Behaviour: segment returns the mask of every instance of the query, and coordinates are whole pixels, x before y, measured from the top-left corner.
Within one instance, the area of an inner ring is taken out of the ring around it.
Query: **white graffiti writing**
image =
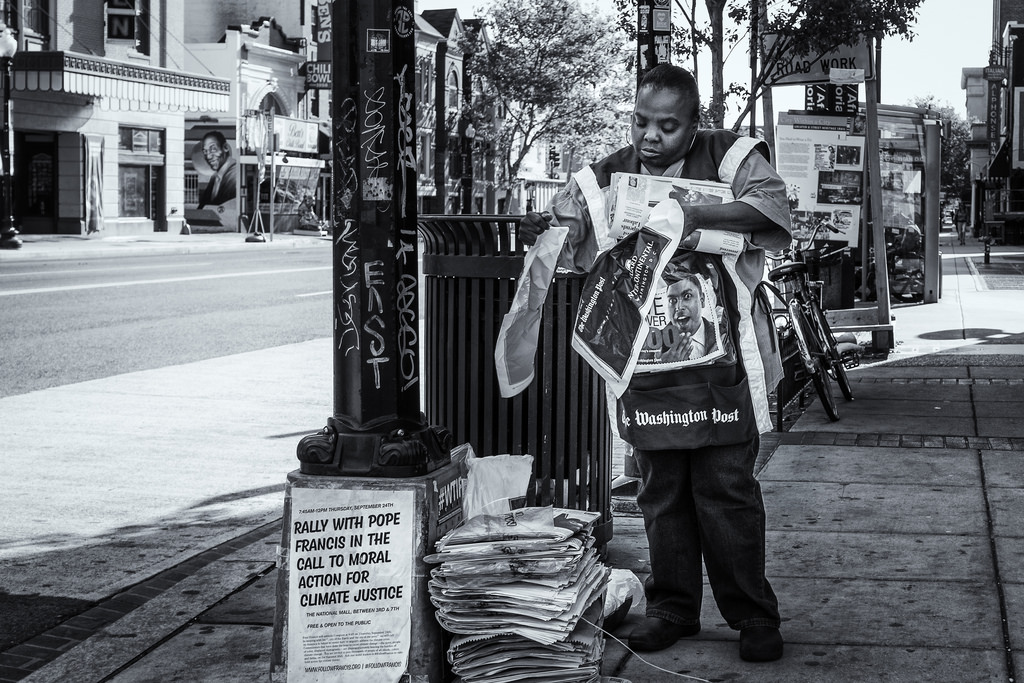
[[[404,218],[407,214],[406,206],[408,189],[415,181],[415,171],[416,165],[414,147],[414,141],[413,94],[406,89],[406,76],[408,69],[407,63],[396,77],[399,85],[399,98],[398,117],[399,121],[398,140],[398,150],[400,171],[395,179],[399,186],[399,200],[401,204],[400,214]]]
[[[406,257],[413,255],[413,262],[415,262],[415,241],[417,237],[417,232],[413,229],[404,228],[399,231],[400,237],[396,254],[396,261],[404,265],[409,266],[410,260]]]
[[[356,240],[356,224],[354,220],[349,219],[344,221],[344,228],[339,232],[336,243],[342,249],[339,261],[340,271],[338,275],[339,288],[336,294],[336,314],[337,348],[347,356],[350,352],[360,348],[360,336],[354,313],[358,306],[358,298],[355,291],[358,286],[357,274],[358,262],[358,246]]]
[[[382,315],[384,311],[384,305],[378,286],[385,284],[382,269],[383,261],[375,260],[364,264],[364,283],[367,289],[367,313],[370,314],[363,326],[363,330],[372,337],[367,347],[371,357],[365,361],[373,367],[374,372],[375,388],[381,389],[381,375],[380,366],[389,362],[390,358],[384,354],[387,349],[386,336],[386,323]]]
[[[361,133],[361,145],[365,167],[365,175],[362,182],[362,198],[367,201],[389,202],[391,198],[392,186],[386,174],[389,168],[388,150],[385,143],[387,131],[385,113],[386,106],[384,88],[380,87],[372,93],[363,91],[366,101],[363,117],[363,129]],[[380,212],[389,210],[390,206],[377,207]]]
[[[401,388],[404,392],[418,382],[418,369],[417,346],[418,341],[416,304],[417,280],[415,275],[406,274],[401,277],[397,287],[398,336],[399,356],[399,371],[404,382]]]

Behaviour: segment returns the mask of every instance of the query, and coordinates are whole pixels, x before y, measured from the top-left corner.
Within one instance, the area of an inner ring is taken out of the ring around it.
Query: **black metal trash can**
[[[827,310],[847,309],[854,307],[854,266],[853,259],[847,251],[833,253],[825,258],[810,258],[807,262],[810,280],[822,282],[822,297],[821,306]]]
[[[598,545],[603,547],[612,536],[611,499],[611,434],[604,381],[571,349],[571,334],[585,276],[558,273],[553,280],[543,312],[533,383],[511,400],[500,397],[493,352],[504,315],[509,310],[523,265],[524,248],[515,235],[520,216],[450,215],[420,215],[417,226],[423,239],[421,296],[424,308],[425,410],[430,423],[445,426],[453,432],[456,444],[469,443],[478,455],[527,454],[534,456],[535,504],[601,512],[595,535]]]

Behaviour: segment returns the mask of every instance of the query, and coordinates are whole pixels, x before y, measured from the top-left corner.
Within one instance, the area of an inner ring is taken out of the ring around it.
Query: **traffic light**
[[[549,144],[548,155],[549,177],[554,178],[558,177],[558,171],[561,165],[561,159],[559,151],[554,144]]]

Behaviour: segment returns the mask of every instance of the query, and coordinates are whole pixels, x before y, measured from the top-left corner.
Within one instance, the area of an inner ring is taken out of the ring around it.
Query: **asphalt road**
[[[5,491],[0,503],[0,651],[133,584],[247,530],[270,523],[281,515],[281,493],[287,472],[295,468],[295,446],[301,435],[320,429],[331,412],[331,251],[306,249],[55,260],[4,261],[0,268],[0,452],[3,456]]]
[[[261,252],[228,252],[188,255],[178,254],[62,261],[26,261],[5,263],[0,276],[0,398],[138,370],[151,369],[331,336],[331,255],[329,250],[298,249]]]

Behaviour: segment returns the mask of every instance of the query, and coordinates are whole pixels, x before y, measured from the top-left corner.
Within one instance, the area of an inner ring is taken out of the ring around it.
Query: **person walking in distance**
[[[734,201],[716,204],[691,204],[678,197],[684,216],[683,240],[695,230],[724,230],[742,234],[746,244],[735,265],[736,286],[722,288],[729,343],[738,353],[710,354],[706,363],[667,363],[664,371],[634,374],[618,405],[620,431],[633,447],[641,478],[637,501],[643,513],[650,550],[651,574],[645,584],[646,616],[628,637],[631,648],[641,651],[661,650],[699,632],[703,586],[702,559],[718,609],[731,628],[739,631],[739,656],[746,661],[772,661],[784,656],[778,602],[765,573],[765,512],[760,488],[753,471],[761,432],[772,429],[754,418],[756,408],[767,410],[767,394],[783,375],[768,316],[752,313],[750,301],[764,271],[764,251],[785,249],[792,239],[786,186],[769,162],[765,142],[724,131],[699,129],[699,88],[690,72],[663,63],[646,74],[638,88],[630,127],[632,144],[581,170],[551,201],[545,213],[528,212],[518,227],[520,239],[530,246],[551,224],[570,227],[557,265],[585,273],[598,255],[598,245],[607,237],[606,200],[613,171],[725,182],[732,186]],[[638,425],[630,409],[646,400],[649,413],[687,412],[691,416],[716,416],[729,424],[712,427],[705,423],[674,427],[670,437],[659,439],[660,432],[629,431]],[[700,254],[710,268],[723,268],[721,256]]]

